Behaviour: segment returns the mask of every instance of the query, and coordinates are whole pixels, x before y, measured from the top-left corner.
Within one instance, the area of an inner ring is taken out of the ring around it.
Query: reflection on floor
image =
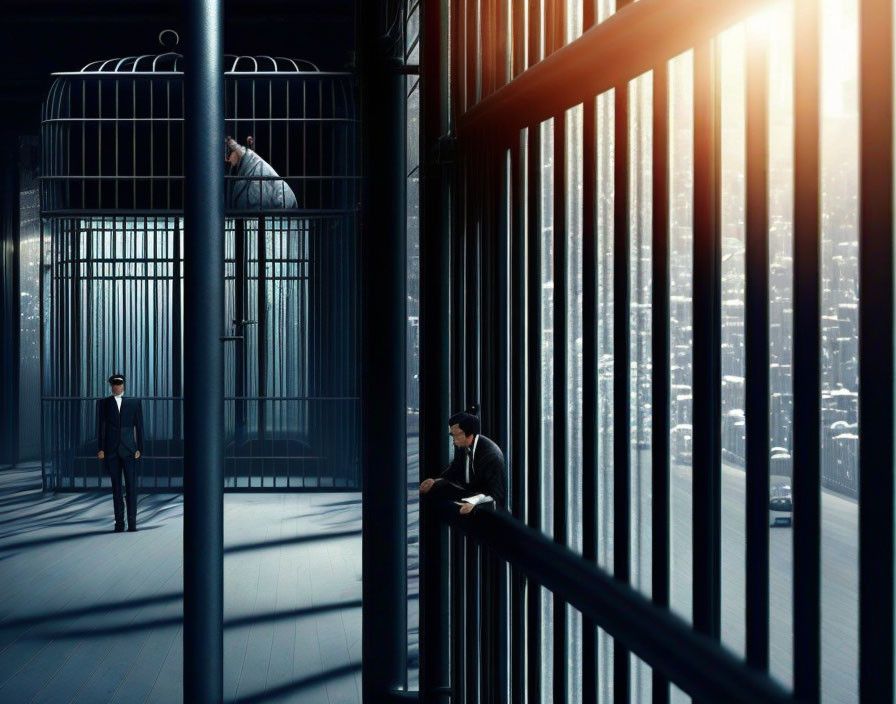
[[[138,533],[114,534],[110,494],[41,494],[39,469],[33,466],[0,472],[0,702],[180,702],[182,689],[182,496],[166,494],[140,496]],[[338,703],[360,701],[361,621],[361,494],[225,494],[225,598],[224,701]]]

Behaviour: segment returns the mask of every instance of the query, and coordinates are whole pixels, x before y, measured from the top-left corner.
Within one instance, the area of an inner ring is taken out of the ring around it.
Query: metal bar
[[[756,27],[748,24],[746,72],[746,219],[745,354],[746,392],[745,398],[746,432],[746,563],[746,662],[757,669],[767,671],[769,666],[769,534],[768,530],[770,402],[769,393],[769,329],[768,130],[768,48],[765,38]]]
[[[510,438],[514,412],[511,402],[511,299],[510,282],[511,202],[512,179],[509,172],[509,153],[503,148],[494,150],[491,183],[496,196],[487,200],[494,204],[492,208],[493,236],[489,238],[495,244],[491,248],[490,267],[485,270],[485,281],[490,284],[493,298],[489,305],[493,313],[492,323],[486,329],[495,331],[496,335],[488,334],[484,337],[494,339],[494,404],[495,409],[493,426],[497,443],[505,452],[505,464],[510,451]],[[492,658],[492,691],[500,695],[499,699],[506,699],[508,680],[508,602],[506,568],[489,553],[485,559],[490,598],[488,607],[493,615],[490,653]],[[489,277],[488,271],[495,271],[495,278]]]
[[[511,436],[509,446],[509,507],[515,517],[526,522],[526,432],[528,401],[526,389],[527,370],[526,319],[526,201],[524,193],[523,152],[519,137],[510,152],[510,209],[511,227],[510,260],[511,264],[510,343],[511,387],[510,391],[511,425]],[[511,678],[510,700],[525,701],[525,664],[526,642],[525,581],[517,570],[512,570],[510,595],[511,621]]]
[[[472,149],[466,150],[465,173],[466,228],[464,240],[465,254],[463,267],[465,286],[465,304],[461,318],[465,333],[464,348],[466,363],[464,379],[467,398],[471,404],[481,404],[482,394],[480,357],[481,353],[482,301],[480,274],[483,254],[482,243],[484,170],[485,166],[477,153]]]
[[[451,651],[451,702],[466,702],[466,698],[465,653],[468,642],[464,616],[466,606],[465,601],[465,583],[467,579],[466,564],[464,558],[464,547],[467,540],[461,535],[455,532],[451,537]]]
[[[443,332],[449,328],[449,275],[450,247],[449,176],[445,167],[432,158],[433,150],[425,148],[421,150],[421,185],[420,281],[421,287],[420,342],[422,354],[420,361],[420,468],[427,478],[431,471],[449,464],[445,433],[449,412],[447,390],[449,386],[449,339]],[[423,704],[440,704],[447,699],[435,692],[449,685],[450,625],[449,616],[448,532],[425,506],[421,507],[420,602],[420,693]],[[443,132],[448,110],[448,90],[447,73],[440,62],[446,45],[448,3],[444,0],[438,3],[425,3],[420,6],[422,28],[421,49],[421,122],[422,146],[436,145]]]
[[[483,625],[480,616],[481,582],[481,576],[479,555],[480,549],[478,544],[472,540],[464,539],[464,557],[466,564],[466,578],[464,583],[466,596],[463,614],[465,621],[466,634],[465,659],[465,687],[467,694],[463,701],[467,704],[480,704],[480,685],[481,639],[483,632]]]
[[[527,181],[528,268],[527,275],[528,319],[527,323],[528,345],[527,406],[529,410],[527,421],[527,488],[527,524],[536,530],[541,530],[540,518],[542,495],[540,484],[542,471],[540,460],[542,426],[541,411],[541,357],[542,353],[541,330],[541,160],[541,143],[540,126],[528,128]],[[540,656],[543,625],[541,621],[541,588],[527,580],[527,659],[529,664],[527,674],[528,694],[527,701],[531,704],[540,704],[541,677]]]
[[[460,2],[448,2],[448,20],[450,27],[450,41],[445,37],[447,46],[444,53],[448,55],[448,63],[450,67],[450,75],[451,79],[448,83],[449,113],[449,126],[454,129],[458,118],[463,112],[465,108],[462,104],[462,82],[461,78],[462,64],[462,45],[459,32],[461,24],[460,17]]]
[[[478,50],[480,67],[480,96],[485,97],[495,90],[496,77],[495,73],[496,67],[496,57],[495,53],[497,42],[496,32],[497,28],[495,8],[496,0],[478,0],[480,11],[479,31],[480,35],[480,45]]]
[[[543,33],[544,56],[547,57],[553,53],[558,47],[556,43],[557,31],[557,5],[566,0],[542,0],[543,22]]]
[[[185,211],[185,355],[184,372],[192,392],[184,398],[185,424],[191,428],[191,442],[185,445],[184,465],[191,469],[184,474],[184,700],[192,701],[221,701],[223,692],[223,351],[219,339],[223,314],[223,252],[222,248],[224,188],[219,171],[212,166],[219,162],[223,111],[222,45],[224,8],[221,0],[191,0],[186,7],[189,64],[184,77],[186,102]]]
[[[403,442],[382,443],[383,439],[406,425],[406,355],[394,350],[406,350],[407,233],[406,228],[406,110],[405,77],[390,73],[394,50],[380,39],[388,33],[387,16],[392,3],[357,0],[361,109],[367,120],[362,123],[363,170],[366,176],[362,196],[361,258],[365,263],[361,276],[361,321],[362,341],[361,380],[363,503],[362,516],[363,528],[362,565],[365,576],[362,592],[364,617],[362,632],[362,681],[364,701],[381,701],[403,686],[407,677],[407,590],[406,571],[407,515],[406,448]]]
[[[509,79],[509,75],[511,63],[511,57],[509,51],[513,39],[509,32],[509,12],[508,3],[502,0],[494,0],[495,11],[495,32],[494,71],[491,92],[506,84]]]
[[[630,248],[629,215],[629,84],[623,83],[615,89],[614,235],[613,386],[613,450],[614,462],[613,475],[614,535],[613,558],[615,579],[627,585],[630,580],[631,500],[630,495],[630,467],[631,463],[630,430],[630,278],[629,254]],[[614,643],[614,701],[620,704],[628,704],[630,695],[629,654],[621,641],[617,639]]]
[[[668,608],[670,592],[670,345],[669,205],[668,148],[668,71],[666,63],[662,63],[653,70],[652,163],[652,229],[651,374],[651,461],[652,465],[651,482],[651,591],[653,603],[662,608]],[[666,704],[669,700],[669,684],[658,670],[653,669],[652,698],[654,704]]]
[[[644,0],[626,5],[620,0],[617,12],[605,21],[585,32],[582,37],[555,52],[531,71],[527,71],[466,112],[458,121],[458,133],[461,138],[475,129],[492,127],[508,132],[539,122],[627,81],[709,38],[767,4],[771,0],[729,0],[723,3],[712,0]],[[539,2],[530,0],[530,66],[538,62]]]
[[[809,702],[819,701],[821,680],[820,663],[820,535],[821,531],[820,462],[820,334],[821,287],[820,272],[821,243],[819,207],[820,65],[820,22],[818,5],[815,1],[795,0],[794,101],[793,368],[793,574],[794,692],[797,697]]]
[[[460,0],[463,13],[464,26],[463,31],[464,42],[465,96],[465,111],[475,105],[478,99],[478,83],[480,78],[479,63],[480,53],[477,38],[478,21],[477,10],[479,0]]]
[[[542,51],[541,47],[543,18],[542,11],[542,0],[528,0],[528,67],[532,68],[541,61]],[[536,124],[542,120],[534,121],[523,121],[516,127],[519,129],[527,125]],[[459,129],[468,118],[465,113],[459,120]],[[522,75],[529,75],[527,70]]]
[[[583,105],[583,284],[582,300],[583,322],[582,365],[583,370],[582,427],[583,446],[582,477],[582,519],[583,557],[596,564],[598,554],[597,509],[599,504],[598,485],[598,454],[597,440],[598,402],[597,367],[598,363],[597,330],[598,299],[597,286],[598,259],[597,250],[596,205],[598,195],[596,153],[596,101],[588,100]],[[582,701],[586,704],[596,704],[599,686],[597,632],[593,621],[584,618],[582,628]],[[591,10],[593,21],[593,5],[586,4]]]
[[[860,74],[861,116],[860,219],[859,252],[860,259],[859,344],[861,442],[860,451],[859,557],[860,561],[859,668],[859,700],[893,701],[894,695],[893,671],[894,643],[893,569],[894,463],[894,399],[891,381],[894,373],[893,317],[894,313],[893,216],[893,7],[887,0],[864,0],[860,5]]]
[[[257,222],[256,234],[257,284],[256,300],[257,338],[256,350],[257,366],[257,385],[259,400],[256,405],[257,409],[258,443],[262,448],[266,433],[268,416],[267,411],[266,398],[268,394],[268,326],[267,285],[270,277],[267,271],[267,230],[264,219],[260,217]]]
[[[553,482],[553,539],[561,545],[567,545],[567,475],[569,463],[568,454],[568,398],[567,385],[568,367],[567,350],[568,252],[567,229],[566,129],[567,115],[563,112],[553,118],[553,277],[554,281],[553,360],[553,377],[554,437],[552,478]],[[565,603],[555,595],[554,601],[553,690],[553,701],[562,704],[566,701],[569,665],[567,611]]]
[[[450,502],[436,502],[440,518],[453,527],[453,538],[465,535],[490,549],[494,555],[509,562],[591,619],[636,655],[698,701],[752,704],[756,702],[793,704],[794,700],[789,692],[774,680],[750,668],[711,638],[692,629],[689,624],[668,610],[654,605],[649,599],[581,556],[515,519],[508,512],[478,509],[468,516],[459,516]]]
[[[582,366],[583,372],[582,425],[583,451],[582,464],[582,519],[583,557],[596,564],[598,552],[598,453],[597,438],[598,416],[598,388],[596,371],[598,367],[598,339],[597,335],[598,303],[597,278],[598,274],[597,231],[596,227],[598,187],[597,178],[596,99],[590,99],[583,102],[583,287],[582,298],[583,320]],[[582,704],[597,704],[599,687],[598,643],[596,625],[591,619],[583,618],[582,629]],[[586,31],[596,22],[596,3],[586,2],[583,6],[583,27]]]
[[[719,283],[720,279],[720,240],[717,216],[716,102],[714,52],[710,42],[697,46],[694,55],[694,222],[693,255],[693,453],[693,617],[695,629],[717,639],[720,633],[720,411],[718,395],[720,384],[720,349],[717,341],[720,325]]]
[[[505,84],[512,80],[522,72],[526,67],[526,48],[527,40],[525,22],[525,17],[527,0],[514,0],[512,4],[512,14],[511,18],[512,26],[512,41],[510,61],[510,74]]]

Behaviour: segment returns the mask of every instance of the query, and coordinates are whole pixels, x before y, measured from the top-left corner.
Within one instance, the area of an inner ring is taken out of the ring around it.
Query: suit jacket
[[[497,444],[480,433],[472,459],[469,485],[465,481],[465,466],[466,456],[463,448],[456,448],[454,457],[450,465],[439,477],[469,488],[472,495],[478,493],[486,494],[493,498],[498,506],[505,506],[506,498],[506,474],[504,456]]]
[[[142,406],[140,400],[135,398],[123,397],[120,412],[114,397],[111,395],[97,401],[97,438],[98,448],[104,451],[107,455],[116,453],[124,457],[132,457],[138,450],[142,455],[143,441],[143,429]]]

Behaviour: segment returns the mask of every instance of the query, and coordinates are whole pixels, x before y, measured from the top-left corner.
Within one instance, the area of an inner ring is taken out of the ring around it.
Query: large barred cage
[[[223,132],[221,164],[227,180],[226,227],[221,239],[225,252],[226,302],[222,332],[225,351],[226,489],[359,488],[358,282],[357,227],[359,176],[355,80],[351,74],[320,71],[310,63],[271,57],[228,57],[225,85],[226,133],[242,144],[253,143],[252,162],[268,167],[228,176]],[[106,378],[114,371],[126,375],[125,394],[143,399],[145,423],[144,455],[138,465],[142,490],[180,488],[183,481],[183,362],[183,294],[184,102],[181,54],[168,53],[92,63],[77,72],[56,74],[42,114],[42,302],[42,448],[44,488],[58,490],[91,488],[109,483],[96,457],[95,410],[98,399],[109,394]]]

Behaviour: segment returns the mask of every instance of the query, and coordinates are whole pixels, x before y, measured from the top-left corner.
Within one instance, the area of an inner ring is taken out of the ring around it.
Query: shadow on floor
[[[123,634],[181,626],[183,622],[182,614],[177,616],[149,621],[122,624],[103,628],[41,632],[30,635],[32,638],[53,640],[58,639],[79,639],[122,635]],[[331,612],[353,609],[361,609],[361,600],[337,602],[302,608],[229,619],[224,619],[224,629],[237,629],[261,624],[301,618]],[[69,612],[64,612],[43,617],[37,616],[22,620],[40,623],[71,618],[81,614]],[[124,604],[131,604],[136,608],[144,605],[182,599],[182,594],[176,594],[173,600],[170,594],[162,598],[142,600],[138,599]],[[102,613],[104,609],[91,607],[81,610],[85,614]],[[127,608],[120,602],[116,609]]]
[[[316,675],[301,679],[294,682],[267,689],[263,692],[247,695],[239,695],[233,702],[243,704],[254,704],[264,702],[293,694],[299,694],[305,689],[350,675],[354,675],[361,670],[361,663],[357,662],[325,671]]]

